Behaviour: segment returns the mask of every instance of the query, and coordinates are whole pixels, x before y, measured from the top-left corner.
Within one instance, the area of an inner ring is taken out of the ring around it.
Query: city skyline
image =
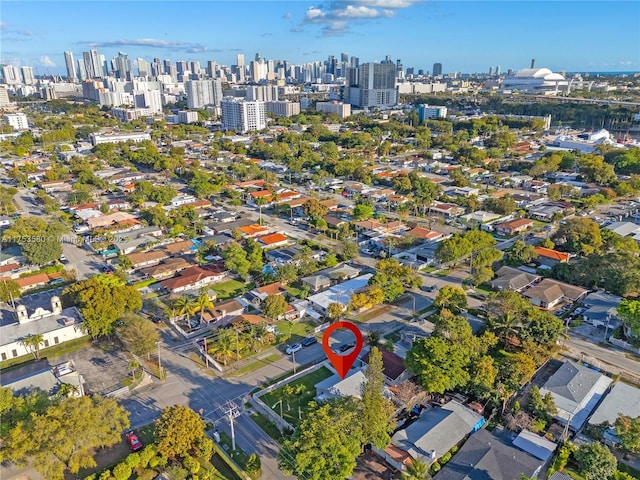
[[[430,2],[411,0],[356,0],[352,2],[326,2],[320,5],[305,1],[287,2],[265,1],[227,2],[64,2],[4,2],[0,31],[2,46],[0,63],[33,66],[40,75],[47,73],[66,75],[64,51],[72,51],[77,60],[85,50],[96,49],[110,59],[122,51],[134,58],[205,61],[214,60],[223,65],[235,65],[237,53],[243,53],[248,63],[258,51],[264,58],[286,60],[297,64],[324,60],[330,55],[338,56],[343,52],[360,58],[361,62],[380,61],[388,54],[392,60],[402,59],[402,66],[431,71],[434,63],[441,63],[444,74],[455,71],[484,73],[500,64],[503,71],[528,67],[531,58],[537,58],[537,66],[566,71],[637,71],[640,67],[640,31],[637,20],[640,15],[640,5],[635,2]],[[595,37],[588,34],[593,31],[604,33]]]

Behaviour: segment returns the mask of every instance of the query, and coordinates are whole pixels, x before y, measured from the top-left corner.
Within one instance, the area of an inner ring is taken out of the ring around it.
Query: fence
[[[609,337],[609,342],[616,346],[617,346],[625,350],[627,350],[637,355],[640,355],[640,348],[637,348],[628,343],[622,340],[614,338],[615,337]]]
[[[314,365],[284,379],[279,381],[252,395],[253,403],[254,407],[267,417],[273,420],[276,424],[281,425],[282,429],[286,428],[293,431],[294,427],[286,421],[265,403],[262,401],[261,397],[279,388],[284,385],[304,376],[323,367],[328,366],[328,362],[327,361]]]

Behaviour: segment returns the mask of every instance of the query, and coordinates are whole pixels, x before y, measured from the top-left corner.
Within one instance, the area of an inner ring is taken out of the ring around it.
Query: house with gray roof
[[[611,331],[617,327],[619,323],[617,317],[617,307],[620,303],[622,299],[621,297],[607,293],[603,291],[596,291],[587,295],[582,302],[586,309],[582,313],[583,320],[595,326],[604,326],[608,325]]]
[[[336,374],[322,381],[315,385],[316,391],[316,400],[321,401],[325,401],[333,398],[348,397],[361,398],[362,392],[362,385],[366,382],[366,378],[363,369],[351,370],[343,380]]]
[[[471,410],[454,400],[450,400],[447,404],[440,407],[432,407],[424,409],[421,413],[419,418],[411,423],[405,428],[399,430],[391,437],[391,444],[397,448],[408,453],[414,460],[422,460],[431,464],[446,453],[453,447],[465,439],[468,435],[481,429],[485,422],[483,416]],[[403,465],[399,464],[394,460],[392,455],[384,450],[376,450],[376,453],[398,469],[403,469]]]
[[[589,425],[596,425],[607,424],[612,427],[620,414],[632,417],[638,416],[640,411],[640,389],[630,385],[621,382],[617,382],[603,400],[588,421]],[[619,444],[620,442],[613,428],[609,428],[604,434],[605,443],[612,444]]]
[[[529,299],[532,304],[547,309],[552,309],[556,306],[562,303],[572,303],[582,300],[589,292],[589,290],[548,278],[546,278],[538,283],[522,292],[523,296]]]
[[[553,418],[565,426],[568,422],[570,430],[578,431],[602,398],[607,390],[612,380],[608,377],[592,369],[576,364],[567,361],[553,374],[540,390],[541,395],[550,393],[559,412]]]
[[[538,478],[544,464],[543,461],[513,445],[509,437],[503,433],[489,432],[484,428],[470,436],[470,437],[451,460],[434,476],[434,480],[517,480],[523,475],[527,477]]]
[[[51,396],[57,393],[60,388],[64,383],[74,387],[74,396],[80,397],[84,395],[84,379],[76,370],[74,362],[70,360],[53,366],[49,364],[48,359],[40,359],[9,370],[0,377],[0,385],[9,388],[17,395],[25,395],[37,391],[42,391]]]
[[[521,292],[543,278],[538,275],[529,273],[519,269],[506,266],[502,266],[496,273],[497,277],[489,283],[493,289],[499,291],[510,291]]]

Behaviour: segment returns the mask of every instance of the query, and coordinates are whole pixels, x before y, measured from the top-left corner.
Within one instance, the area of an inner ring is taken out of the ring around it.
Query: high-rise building
[[[235,130],[241,133],[245,133],[251,131],[257,131],[266,128],[266,106],[265,102],[255,101],[249,101],[233,97],[226,97],[221,101],[222,113],[222,121],[223,129],[228,130]]]
[[[341,62],[345,63],[348,62],[349,62],[349,57],[348,53],[341,53]]]
[[[69,81],[73,81],[77,80],[76,70],[74,60],[73,53],[70,51],[65,51],[64,54],[65,61],[67,73],[67,78]]]
[[[207,62],[207,75],[211,78],[213,79],[217,77],[217,62],[211,60]]]
[[[162,95],[160,90],[144,90],[142,91],[138,90],[133,92],[134,104],[134,108],[144,108],[148,109],[151,114],[157,114],[162,112]]]
[[[245,63],[245,59],[244,54],[237,54],[237,61],[236,63],[238,67],[244,67]]]
[[[1,85],[0,83],[0,107],[10,106],[10,102],[8,93],[8,89],[7,85]]]
[[[220,80],[204,79],[202,80],[191,80],[185,81],[185,91],[187,95],[187,106],[191,109],[199,109],[209,105],[219,106],[222,96],[222,88]]]
[[[131,63],[129,59],[127,54],[123,52],[118,52],[118,56],[113,59],[114,68],[115,70],[116,78],[128,80],[128,81],[132,80]]]
[[[83,52],[83,59],[87,78],[100,78],[103,76],[104,68],[103,63],[100,59],[100,55],[98,54],[97,50],[91,50],[88,52]]]
[[[441,76],[442,74],[442,64],[440,63],[434,63],[433,68],[433,75],[434,77]]]
[[[78,59],[77,62],[78,67],[77,71],[78,77],[81,81],[87,80],[88,76],[84,59]]]
[[[138,72],[138,76],[141,77],[148,77],[152,76],[152,72],[151,65],[150,63],[141,58],[137,58],[136,61],[136,65]]]
[[[5,114],[4,118],[8,125],[12,126],[17,131],[23,130],[27,130],[29,127],[26,115],[23,113],[14,113],[12,114]]]
[[[390,107],[397,104],[396,73],[396,65],[392,62],[390,63],[366,63],[359,66],[357,76],[357,87],[349,87],[348,98],[350,104],[361,108]],[[350,71],[349,76],[353,77]]]
[[[195,75],[200,76],[201,72],[201,68],[200,63],[199,61],[191,61],[189,67],[190,65],[190,70],[193,75]]]
[[[259,101],[278,101],[278,87],[274,85],[263,85],[259,86],[251,86],[247,87],[246,99],[252,101],[256,100]]]
[[[495,71],[496,76],[500,76],[501,70],[501,66],[499,65],[497,65]]]
[[[7,64],[2,66],[2,74],[6,84],[11,85],[21,84],[21,77],[20,70],[16,67],[12,65]]]
[[[419,119],[422,122],[427,119],[446,118],[447,114],[447,107],[441,106],[431,106],[426,104],[422,104],[418,106],[417,112]]]
[[[34,74],[33,67],[27,66],[22,66],[20,69],[23,82],[26,85],[34,85],[36,82]]]

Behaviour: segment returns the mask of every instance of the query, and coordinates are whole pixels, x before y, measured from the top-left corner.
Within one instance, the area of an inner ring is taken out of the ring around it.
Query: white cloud
[[[301,25],[310,24],[322,25],[322,34],[327,35],[336,35],[348,33],[351,24],[355,22],[360,23],[377,19],[388,18],[395,16],[397,10],[410,7],[422,0],[355,0],[349,1],[335,0],[322,5],[309,7],[301,21]]]
[[[40,57],[40,62],[43,66],[50,67],[55,67],[56,65],[54,61],[47,55],[44,55]]]
[[[208,51],[206,45],[183,42],[169,41],[151,38],[143,38],[141,39],[120,39],[97,42],[79,42],[85,45],[92,48],[119,47],[132,46],[156,48],[162,48],[176,50],[183,50],[189,53]]]

